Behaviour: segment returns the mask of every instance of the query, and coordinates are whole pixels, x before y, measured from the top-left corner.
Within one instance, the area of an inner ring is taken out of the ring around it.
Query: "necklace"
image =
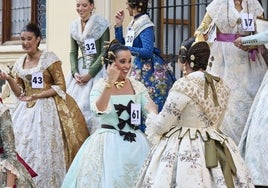
[[[125,80],[121,81],[117,81],[113,84],[115,85],[117,89],[120,89],[124,87],[125,81]]]

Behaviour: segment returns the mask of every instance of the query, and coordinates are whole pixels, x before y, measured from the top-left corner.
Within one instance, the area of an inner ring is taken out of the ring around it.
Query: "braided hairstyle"
[[[198,69],[206,70],[207,67],[210,54],[210,48],[208,44],[204,41],[196,42],[194,37],[191,37],[182,42],[181,47],[179,51],[179,55],[180,61],[182,64],[187,63],[189,63],[190,67],[195,71],[200,70]]]
[[[137,11],[144,14],[147,12],[148,2],[148,0],[128,0],[128,3],[129,5],[132,9],[137,8]]]
[[[115,39],[113,40],[107,44],[104,48],[106,48],[104,53],[102,57],[102,62],[105,66],[106,69],[108,65],[114,62],[117,56],[118,52],[123,51],[129,51],[129,48],[126,46],[121,44],[118,40]]]

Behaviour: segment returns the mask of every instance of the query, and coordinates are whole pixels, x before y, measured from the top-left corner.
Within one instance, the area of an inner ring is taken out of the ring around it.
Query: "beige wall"
[[[48,0],[47,3],[47,45],[47,49],[56,53],[63,63],[63,70],[66,77],[68,74],[70,69],[69,56],[70,41],[69,28],[71,22],[78,17],[76,10],[76,0]],[[115,38],[114,37],[114,32],[113,28],[114,22],[114,17],[115,13],[118,9],[122,9],[126,10],[125,0],[95,0],[96,13],[101,14],[110,21],[111,39]],[[126,18],[126,25],[130,21],[130,17],[128,15]]]
[[[71,22],[78,17],[76,10],[76,0],[48,0],[47,3],[46,11],[47,26],[46,41],[40,45],[40,48],[55,52],[62,61],[63,65],[63,70],[66,76],[69,72],[70,68],[69,57],[70,42],[69,27]],[[114,22],[114,16],[117,10],[123,9],[127,12],[126,7],[125,0],[95,0],[95,4],[96,8],[95,12],[102,15],[110,21],[111,40],[114,38],[114,28],[113,30]],[[24,53],[19,42],[0,45],[0,69],[5,69],[7,64],[12,64]],[[132,19],[128,16],[126,16],[125,25]]]

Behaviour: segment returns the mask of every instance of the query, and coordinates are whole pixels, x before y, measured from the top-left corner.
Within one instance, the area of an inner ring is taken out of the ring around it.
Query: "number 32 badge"
[[[87,39],[84,41],[86,53],[88,55],[92,55],[97,53],[95,41],[92,37],[92,39]]]

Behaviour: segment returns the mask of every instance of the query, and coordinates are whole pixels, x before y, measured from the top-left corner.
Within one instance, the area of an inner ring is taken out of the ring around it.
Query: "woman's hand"
[[[8,80],[13,78],[8,74],[4,72],[3,73],[0,69],[0,80]]]
[[[235,46],[243,50],[243,51],[247,51],[250,49],[246,46],[242,45],[241,37],[239,37],[233,42]]]
[[[148,112],[148,113],[152,112],[156,114],[158,114],[158,105],[154,103],[154,102],[149,96],[148,98],[148,102],[145,106],[145,110],[149,111]]]
[[[90,79],[91,79],[91,76],[88,72],[87,74],[81,75],[79,76],[79,80],[78,84],[80,85],[84,85],[87,84]]]
[[[124,20],[125,14],[123,10],[119,10],[119,12],[118,10],[115,16],[115,19],[116,27],[118,27],[122,26]]]
[[[87,73],[88,74],[81,75],[77,73],[74,74],[74,79],[75,79],[77,84],[81,86],[86,85],[84,84],[88,84],[86,83],[91,79],[91,75]]]
[[[27,102],[33,100],[35,100],[41,98],[40,95],[41,94],[33,94],[29,96],[27,96],[23,95],[19,97],[19,100]]]
[[[111,63],[113,64],[109,64],[107,67],[107,82],[111,84],[113,84],[118,80],[120,73],[120,71],[117,67],[115,63]]]

